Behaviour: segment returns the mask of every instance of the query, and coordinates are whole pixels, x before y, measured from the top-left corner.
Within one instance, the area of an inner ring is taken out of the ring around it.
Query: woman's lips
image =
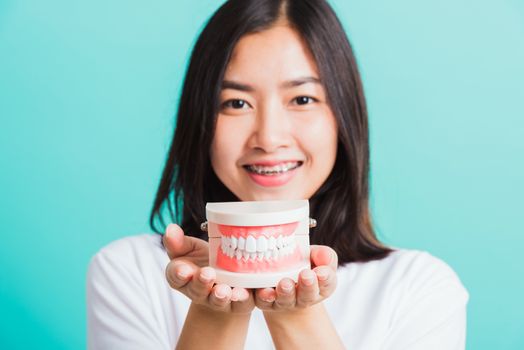
[[[257,184],[266,187],[274,187],[281,186],[287,183],[296,175],[297,169],[293,169],[284,173],[273,175],[261,175],[254,173],[248,172],[249,177]]]

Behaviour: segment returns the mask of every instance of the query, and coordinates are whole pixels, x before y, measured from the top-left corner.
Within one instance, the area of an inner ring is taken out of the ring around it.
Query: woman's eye
[[[312,103],[316,101],[314,98],[307,96],[299,96],[294,99],[294,102],[298,105],[304,105]]]
[[[246,108],[248,107],[248,103],[246,101],[239,99],[234,99],[224,102],[222,106],[225,108],[240,109]]]

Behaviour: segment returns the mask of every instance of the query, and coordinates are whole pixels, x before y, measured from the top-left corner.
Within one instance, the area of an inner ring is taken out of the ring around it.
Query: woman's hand
[[[326,246],[312,245],[310,251],[312,270],[306,269],[300,272],[298,283],[296,283],[292,280],[287,278],[280,281],[276,288],[267,288],[257,289],[255,294],[256,298],[255,302],[257,307],[264,311],[292,311],[306,308],[322,301],[331,295],[335,290],[337,281],[336,272],[338,261],[337,255],[334,250]]]
[[[170,261],[166,268],[166,278],[171,287],[179,291],[191,299],[194,304],[205,306],[213,310],[227,312],[247,314],[253,310],[255,304],[253,294],[243,288],[232,288],[224,284],[215,284],[216,276],[215,270],[209,266],[208,255],[208,243],[203,240],[185,235],[181,228],[175,224],[169,224],[163,239]]]

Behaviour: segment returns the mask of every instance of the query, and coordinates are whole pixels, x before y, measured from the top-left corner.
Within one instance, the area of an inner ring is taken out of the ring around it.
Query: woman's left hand
[[[338,258],[335,251],[328,246],[312,245],[310,248],[310,253],[312,269],[305,269],[300,273],[298,283],[288,278],[281,280],[275,288],[265,288],[257,289],[255,293],[255,302],[257,307],[264,311],[291,311],[306,308],[322,301],[328,297],[334,292],[337,282],[336,271],[338,264]]]

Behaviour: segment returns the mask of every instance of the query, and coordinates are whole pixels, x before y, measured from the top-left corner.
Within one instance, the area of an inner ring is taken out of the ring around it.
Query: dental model
[[[310,268],[309,249],[309,205],[307,200],[294,200],[292,201],[267,201],[208,203],[206,207],[207,222],[203,224],[203,229],[207,230],[209,238],[209,262],[211,267],[215,268],[217,277],[217,283],[224,283],[234,287],[253,288],[274,287],[282,279],[287,277],[297,281],[299,272],[304,269]]]

